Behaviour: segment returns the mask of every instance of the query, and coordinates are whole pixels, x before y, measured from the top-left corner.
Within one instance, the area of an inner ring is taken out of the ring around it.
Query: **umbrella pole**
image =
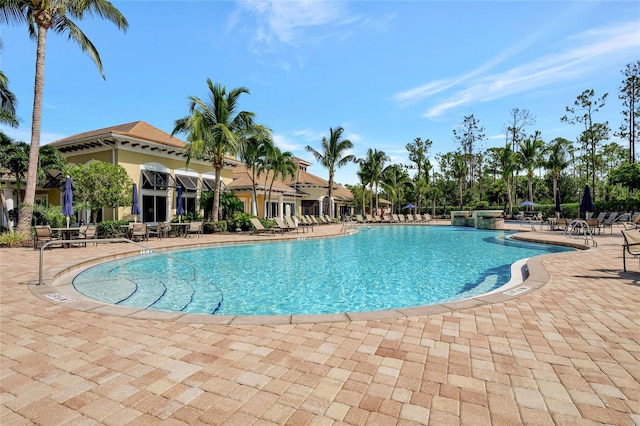
[[[69,228],[69,224],[70,220],[69,216],[66,216],[66,224],[67,228]]]

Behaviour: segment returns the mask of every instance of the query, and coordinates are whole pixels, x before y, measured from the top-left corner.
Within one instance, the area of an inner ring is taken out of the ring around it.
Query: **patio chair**
[[[250,221],[254,228],[254,229],[251,233],[251,234],[255,234],[270,233],[275,234],[276,229],[270,228],[265,228],[262,224],[259,219],[255,218],[250,218]]]
[[[308,229],[300,226],[296,219],[289,216],[284,216],[284,221],[287,226],[292,229],[295,229],[297,233],[301,228],[304,234]]]
[[[626,264],[626,255],[627,253],[635,257],[640,255],[640,232],[636,230],[621,230],[624,239],[623,250],[623,268],[625,273],[627,271]]]
[[[169,235],[170,226],[168,222],[164,221],[165,222],[159,222],[155,225],[154,226],[150,225],[148,226],[149,236],[155,236],[159,238],[160,239],[168,237]]]
[[[430,214],[426,213],[424,215],[424,222],[429,223],[433,221],[433,220]]]
[[[186,235],[188,238],[190,234],[196,234],[199,239],[202,234],[203,234],[203,222],[201,221],[198,221],[194,222],[190,222],[187,230],[186,231]]]
[[[131,233],[130,235],[132,240],[137,241],[148,241],[149,234],[148,227],[146,223],[133,223],[131,229]]]
[[[37,250],[38,246],[46,243],[52,241],[60,240],[60,238],[53,236],[51,228],[48,224],[44,226],[34,226],[34,250]],[[48,245],[49,249],[51,249],[51,245]]]
[[[97,239],[97,225],[81,225],[78,235],[73,238],[75,240],[82,240]],[[84,247],[86,247],[86,241],[79,243]],[[96,245],[95,241],[93,245]]]
[[[310,226],[312,233],[313,231],[313,229],[314,223],[311,222],[307,220],[304,216],[300,216],[298,222],[300,226],[303,226],[309,228]]]

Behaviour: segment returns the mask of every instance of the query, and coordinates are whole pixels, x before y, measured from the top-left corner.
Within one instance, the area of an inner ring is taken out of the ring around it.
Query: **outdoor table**
[[[170,223],[170,229],[172,234],[176,236],[186,236],[189,230],[190,224],[190,223],[186,222],[188,223]]]
[[[65,240],[71,240],[72,238],[75,234],[79,234],[80,228],[78,227],[61,227],[59,228],[50,228],[53,234],[54,233],[58,233],[64,241]],[[69,247],[71,243],[65,243],[64,242],[63,247]]]

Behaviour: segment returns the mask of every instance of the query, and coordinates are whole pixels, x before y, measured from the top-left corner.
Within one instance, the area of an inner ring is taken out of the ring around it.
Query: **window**
[[[168,220],[167,211],[167,197],[158,195],[143,195],[142,200],[142,204],[143,222],[159,222]]]
[[[169,187],[175,187],[175,181],[172,176],[168,173],[164,172],[160,172],[148,170],[142,170],[142,189],[152,189],[157,190],[166,189]]]

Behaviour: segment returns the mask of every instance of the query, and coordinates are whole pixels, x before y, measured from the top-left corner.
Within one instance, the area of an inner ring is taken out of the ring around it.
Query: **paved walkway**
[[[621,233],[614,229],[614,235],[597,237],[597,249],[539,257],[530,261],[531,278],[523,284],[527,292],[492,303],[476,300],[413,315],[384,314],[356,321],[303,322],[296,324],[222,324],[168,320],[156,317],[114,315],[94,308],[80,310],[32,293],[30,284],[37,280],[38,252],[28,248],[0,248],[0,424],[84,425],[215,424],[243,425],[256,424],[468,424],[604,424],[627,425],[640,424],[640,266],[636,258],[628,262],[630,272],[622,273]],[[130,250],[124,243],[52,250],[44,255],[47,278],[75,264]],[[233,242],[273,239],[269,236],[211,235],[198,239],[167,239],[149,243],[156,248],[193,243]],[[340,233],[340,226],[316,227],[313,234],[293,234],[291,238]],[[526,238],[568,240],[554,232],[530,232]],[[45,285],[40,288],[55,293],[56,289]]]

